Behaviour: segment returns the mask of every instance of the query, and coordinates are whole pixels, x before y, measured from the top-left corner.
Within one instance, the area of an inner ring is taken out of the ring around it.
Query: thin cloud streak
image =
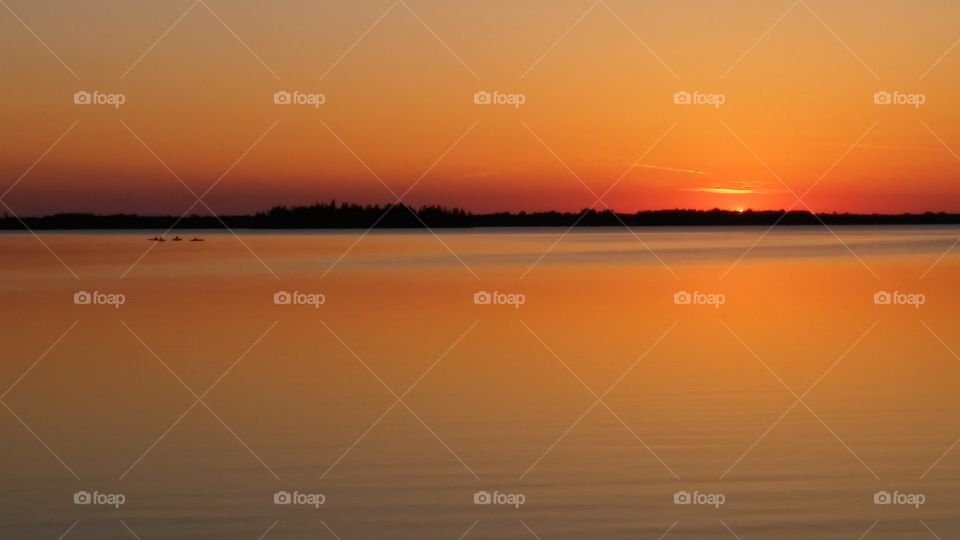
[[[703,171],[696,170],[675,168],[662,166],[642,164],[637,163],[632,166],[636,168],[642,168],[687,174],[698,175],[706,175],[707,173]]]
[[[749,189],[727,188],[681,188],[681,191],[698,192],[716,194],[735,194],[739,195],[756,194],[759,192]]]

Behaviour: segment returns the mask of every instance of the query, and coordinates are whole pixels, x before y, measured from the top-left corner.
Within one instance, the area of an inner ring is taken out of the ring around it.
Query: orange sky
[[[681,207],[810,208],[817,211],[895,212],[933,210],[960,211],[960,45],[960,4],[950,1],[701,0],[697,1],[491,0],[379,0],[318,2],[226,0],[145,2],[6,1],[14,13],[0,8],[0,123],[0,189],[5,203],[22,216],[64,211],[183,213],[196,200],[166,167],[198,194],[220,180],[204,200],[219,214],[331,199],[385,203],[410,189],[404,200],[411,204],[440,203],[476,210],[574,210],[591,205],[609,188],[603,202],[620,211]],[[81,90],[124,94],[126,101],[121,107],[74,105],[73,93]],[[274,105],[273,93],[282,90],[324,94],[326,102],[319,107]],[[523,106],[475,105],[475,91],[524,94]],[[677,91],[723,94],[721,106],[674,104]],[[874,104],[877,90],[924,96],[922,106]],[[44,156],[44,152],[73,125],[73,129]]]

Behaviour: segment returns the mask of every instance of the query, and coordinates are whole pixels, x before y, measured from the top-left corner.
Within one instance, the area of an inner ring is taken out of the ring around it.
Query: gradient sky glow
[[[666,208],[804,208],[793,192],[815,211],[891,212],[960,209],[960,45],[960,3],[950,0],[803,0],[604,0],[404,0],[323,1],[173,0],[163,2],[6,0],[12,12],[0,7],[0,123],[0,191],[13,187],[3,200],[20,216],[65,211],[183,213],[196,200],[173,173],[199,195],[221,178],[205,200],[219,214],[332,199],[386,204],[413,186],[404,201],[462,206],[472,210],[575,210],[592,205],[608,189],[604,202],[618,211]],[[73,105],[72,94],[79,90],[124,93],[128,102],[118,109]],[[328,101],[319,108],[276,106],[271,99],[278,89],[323,93]],[[480,90],[525,94],[521,108],[474,105],[473,94]],[[681,90],[723,94],[727,101],[720,107],[675,105],[672,95]],[[922,107],[874,105],[875,91],[924,94]],[[74,128],[44,157],[44,152],[75,122]]]

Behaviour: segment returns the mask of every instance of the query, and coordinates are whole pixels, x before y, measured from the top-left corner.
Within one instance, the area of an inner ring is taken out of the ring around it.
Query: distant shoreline
[[[0,220],[0,230],[56,230],[67,231],[98,230],[167,230],[171,231],[230,229],[263,230],[444,229],[586,227],[689,227],[722,226],[887,225],[960,225],[960,214],[950,213],[892,214],[814,213],[803,211],[765,210],[761,211],[697,210],[661,210],[632,213],[586,210],[578,212],[534,212],[473,214],[457,208],[428,206],[417,209],[403,205],[373,205],[339,204],[332,202],[308,206],[280,207],[251,215],[199,216],[144,216],[128,214],[100,215],[96,214],[64,213],[38,217],[17,217],[5,214]]]

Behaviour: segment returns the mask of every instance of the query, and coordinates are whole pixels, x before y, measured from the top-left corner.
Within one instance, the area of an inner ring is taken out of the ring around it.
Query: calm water
[[[960,536],[960,449],[950,451],[960,432],[960,292],[960,248],[940,259],[960,237],[960,228],[840,228],[839,239],[821,228],[783,228],[762,238],[763,229],[610,230],[481,232],[429,233],[205,234],[206,242],[149,244],[151,233],[57,234],[0,236],[3,353],[0,379],[0,538],[107,538],[318,538],[365,539],[650,538],[955,538]],[[77,491],[124,495],[121,507],[73,504]],[[324,495],[321,506],[273,504],[277,491]],[[77,291],[124,295],[122,306],[74,304]],[[477,491],[522,495],[522,506],[473,504]],[[325,299],[320,306],[274,304],[277,291],[299,292],[298,300]],[[516,300],[523,305],[474,304],[479,290]],[[873,504],[880,490],[889,492],[922,505]],[[681,490],[724,504],[673,504]],[[874,294],[894,291],[907,305],[876,305]],[[675,305],[674,294],[684,291],[711,305]]]

